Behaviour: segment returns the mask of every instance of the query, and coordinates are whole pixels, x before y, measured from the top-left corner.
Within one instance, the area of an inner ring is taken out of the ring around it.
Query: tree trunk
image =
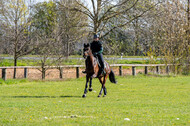
[[[69,56],[69,51],[70,53],[69,47],[70,49],[69,42],[67,42],[67,59]]]
[[[190,0],[188,0],[187,12],[187,16],[188,28],[186,34],[187,32],[187,39],[186,52],[186,63],[187,67],[186,65],[187,70],[186,68],[187,72],[186,70],[187,74],[190,72],[190,54],[189,50],[190,46]]]
[[[44,63],[42,63],[42,80],[46,79],[45,78],[45,73],[46,71]]]
[[[63,77],[63,68],[59,67],[58,69],[60,73],[60,79],[64,78]]]
[[[139,30],[138,32],[139,28],[138,23],[138,19],[136,19],[135,24],[135,56],[138,56],[139,54],[140,49],[139,48]]]
[[[16,67],[17,65],[17,57],[14,57],[14,66]],[[13,78],[14,79],[16,79],[16,68],[15,69],[14,67]]]

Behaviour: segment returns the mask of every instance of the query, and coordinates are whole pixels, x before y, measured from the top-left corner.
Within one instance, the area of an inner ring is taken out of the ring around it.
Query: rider
[[[104,64],[103,53],[102,55],[103,49],[102,43],[103,42],[99,41],[99,36],[96,34],[94,34],[94,36],[93,40],[94,38],[93,42],[90,43],[90,47],[94,56],[97,57],[100,64],[100,69],[98,74],[101,75],[105,74],[104,69]],[[86,71],[83,71],[83,73],[86,73]]]

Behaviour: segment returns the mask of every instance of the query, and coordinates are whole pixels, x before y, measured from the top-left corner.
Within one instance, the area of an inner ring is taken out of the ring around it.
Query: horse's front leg
[[[86,83],[84,93],[82,97],[84,97],[82,98],[86,97],[87,90],[88,86],[89,78],[90,77],[86,76]]]
[[[104,78],[103,86],[104,94],[104,98],[107,94],[107,90],[105,86],[105,84],[108,76],[107,74]]]
[[[94,90],[92,88],[92,77],[90,77],[90,82],[89,87],[89,91],[90,91]]]

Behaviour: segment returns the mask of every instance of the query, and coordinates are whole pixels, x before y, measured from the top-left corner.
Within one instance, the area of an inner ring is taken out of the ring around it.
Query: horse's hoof
[[[106,97],[106,95],[102,96],[105,97]]]
[[[93,89],[91,88],[89,88],[90,93]]]
[[[101,97],[101,95],[96,96],[99,97]]]
[[[86,94],[82,94],[84,95],[81,97],[85,98],[86,96]]]

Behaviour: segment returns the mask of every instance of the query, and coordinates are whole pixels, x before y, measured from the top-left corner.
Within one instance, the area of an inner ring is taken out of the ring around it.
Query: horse
[[[90,49],[90,45],[88,44],[84,44],[83,54],[84,60],[85,58],[86,74],[86,83],[84,93],[82,96],[84,98],[85,98],[87,93],[88,84],[89,82],[89,91],[90,91],[94,90],[92,88],[92,78],[98,78],[100,82],[102,85],[101,89],[98,96],[99,97],[101,96],[103,91],[104,91],[104,98],[107,94],[107,91],[105,85],[106,81],[109,75],[109,79],[111,82],[116,84],[117,82],[115,78],[114,72],[113,71],[110,67],[108,63],[105,61],[104,60],[105,68],[104,67],[105,74],[103,75],[99,75],[99,71],[100,67],[96,57],[94,57],[93,53],[92,55],[92,50]]]

